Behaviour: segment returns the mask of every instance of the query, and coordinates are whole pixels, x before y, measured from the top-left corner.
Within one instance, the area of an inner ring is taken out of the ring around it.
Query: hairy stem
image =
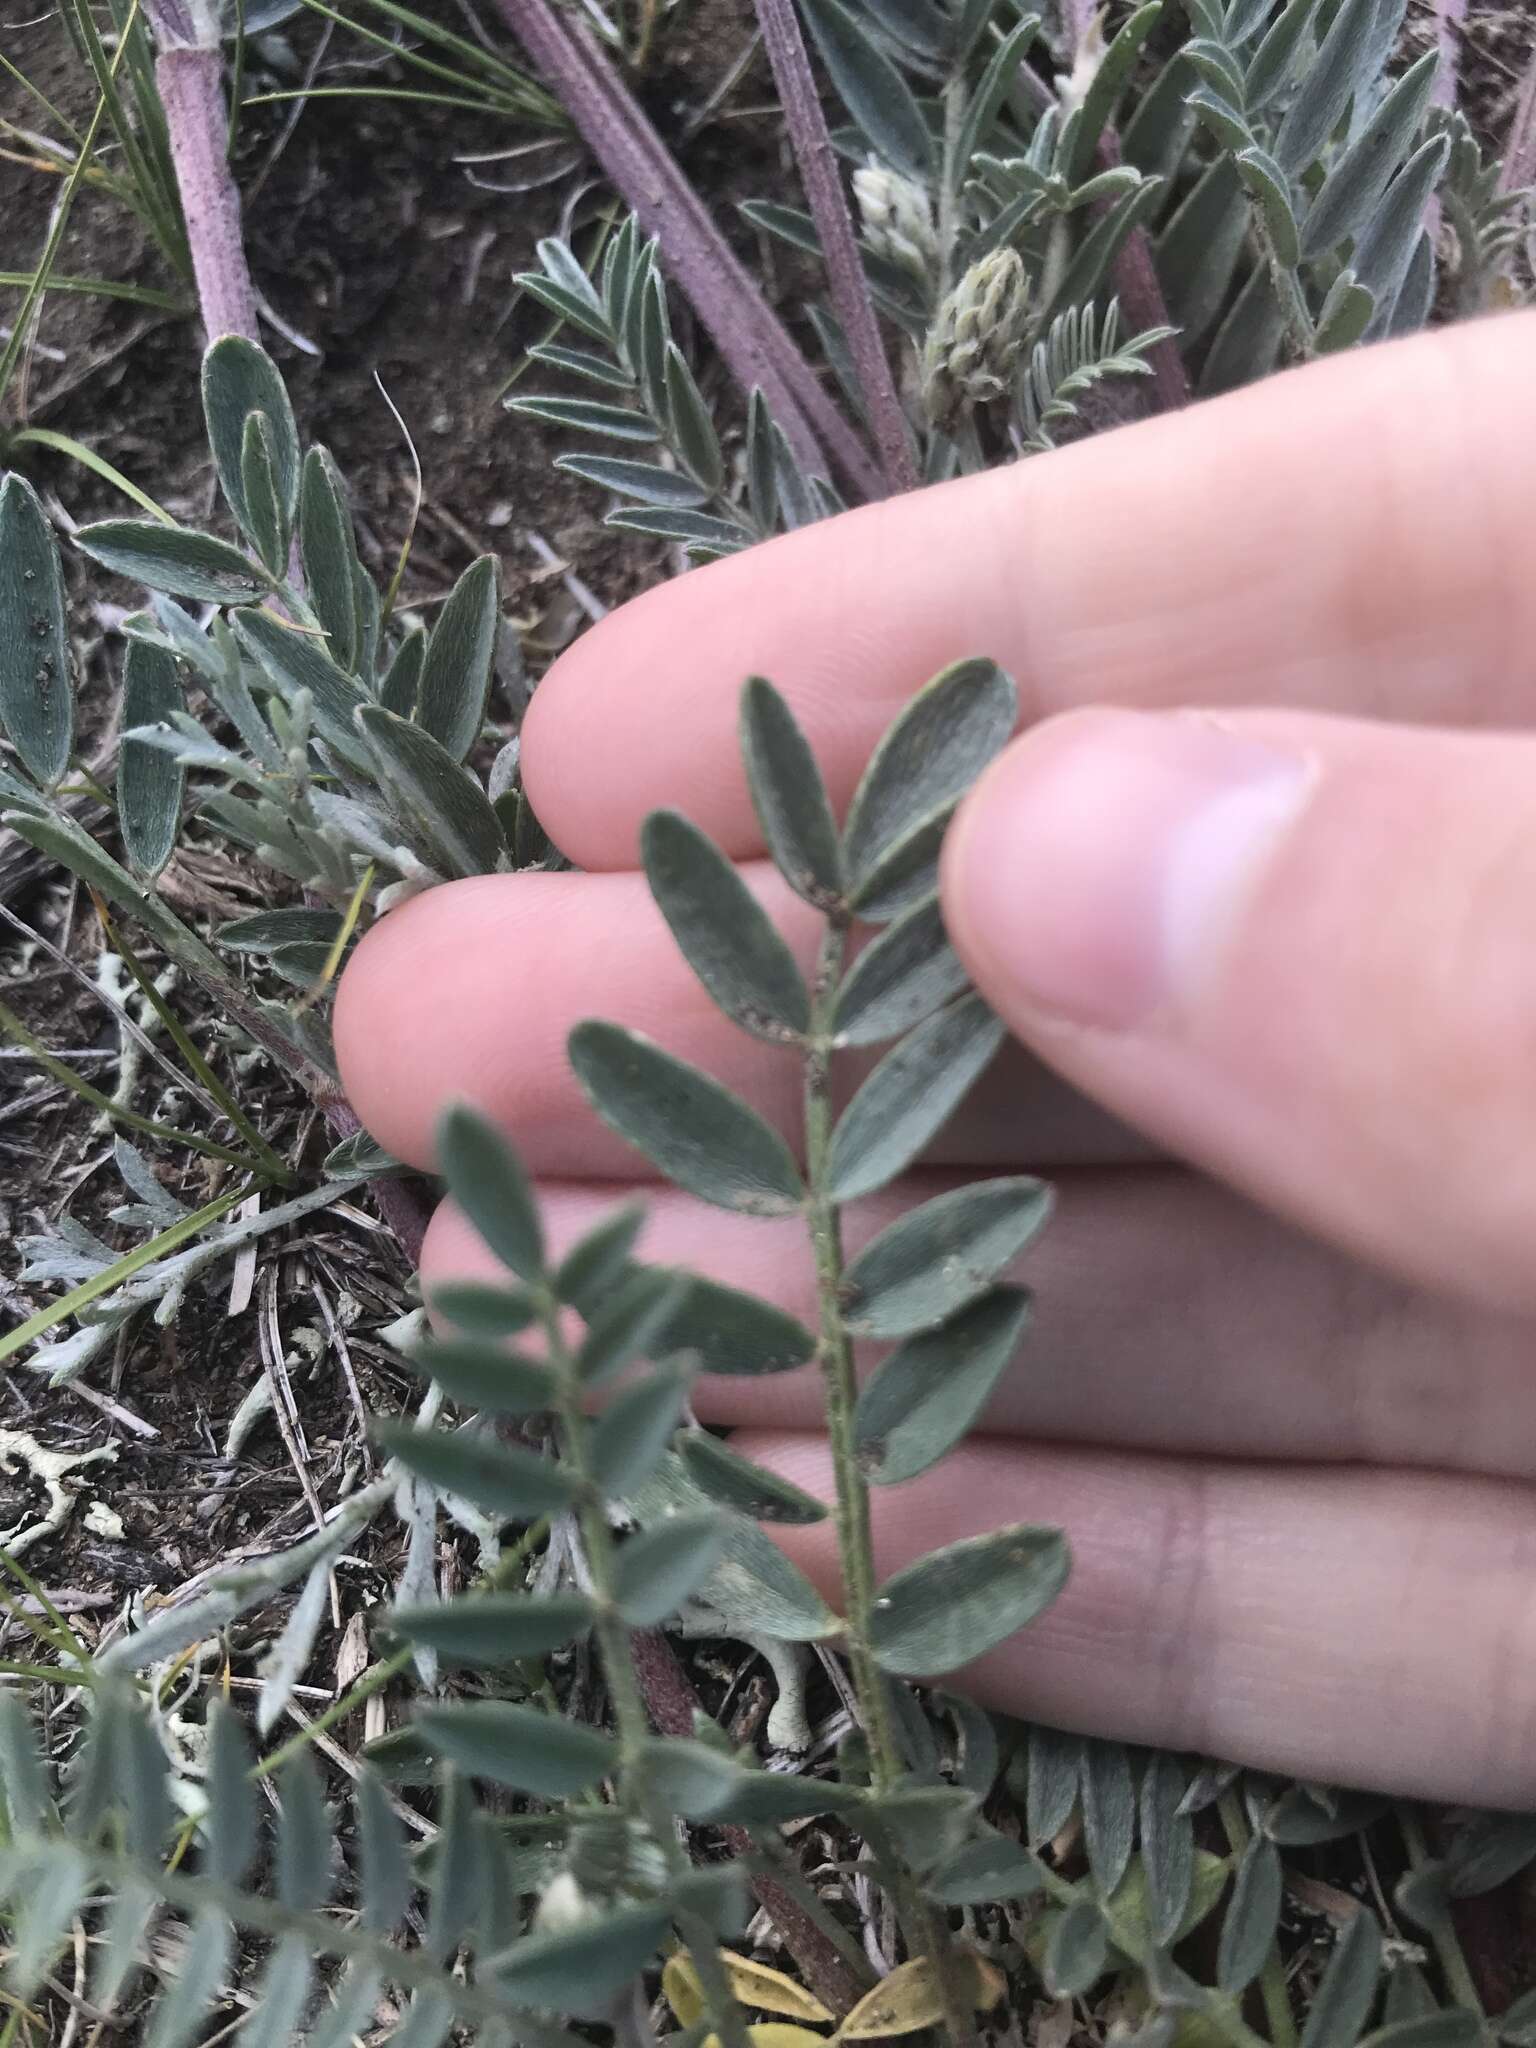
[[[207,340],[231,334],[258,340],[255,294],[243,249],[239,195],[227,161],[228,128],[222,81],[222,52],[217,44],[212,47],[173,45],[162,48],[156,62],[156,80],[163,107]]]
[[[823,453],[862,499],[883,496],[881,472],[818,381],[810,365],[730,247],[605,54],[547,0],[495,0],[499,10],[563,103],[587,145],[647,231],[657,236],[667,264],[744,391],[759,386],[802,465],[815,472],[824,466]]]
[[[614,1598],[614,1544],[601,1497],[588,1462],[587,1424],[575,1360],[560,1328],[558,1306],[551,1295],[543,1305],[542,1319],[559,1389],[558,1414],[563,1462],[578,1484],[576,1515],[596,1606],[594,1628],[619,1741],[618,1777],[622,1802],[643,1819],[674,1880],[684,1878],[691,1868],[669,1809],[653,1794],[645,1754],[650,1734],[629,1631]],[[701,1914],[677,1911],[677,1923],[697,1971],[710,2025],[724,2048],[751,2048],[746,2025],[721,1961],[714,1931]]]
[[[1250,205],[1251,229],[1255,246],[1268,269],[1275,294],[1283,316],[1291,359],[1298,363],[1310,360],[1316,352],[1316,329],[1295,272],[1282,261],[1259,205],[1255,202]]]
[[[756,0],[756,11],[796,159],[825,260],[833,308],[844,333],[889,491],[900,492],[914,488],[918,482],[906,420],[891,372],[844,195],[836,158],[792,0]]]
[[[827,1186],[833,1118],[831,1075],[833,1009],[848,945],[847,919],[839,913],[829,920],[815,971],[805,1066],[805,1142],[809,1224],[816,1271],[820,1321],[819,1354],[824,1384],[826,1423],[836,1485],[835,1525],[844,1587],[845,1633],[860,1721],[869,1749],[871,1782],[876,1795],[894,1788],[905,1768],[896,1737],[885,1680],[874,1655],[871,1638],[876,1586],[868,1483],[858,1461],[854,1430],[857,1389],[852,1342],[842,1314],[843,1258],[839,1209]],[[975,2035],[946,1922],[909,1882],[885,1832],[869,1822],[865,1832],[882,1877],[892,1891],[912,1956],[927,1955],[937,1972],[943,2001],[945,2031],[952,2048],[963,2048]]]

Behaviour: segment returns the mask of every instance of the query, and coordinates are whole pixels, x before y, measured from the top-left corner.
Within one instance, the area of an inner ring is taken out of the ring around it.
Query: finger
[[[339,985],[333,1028],[343,1085],[364,1126],[397,1158],[430,1167],[438,1118],[451,1101],[472,1101],[510,1132],[535,1171],[556,1175],[631,1177],[647,1172],[645,1161],[600,1124],[570,1073],[568,1034],[584,1017],[606,1017],[645,1033],[738,1091],[795,1143],[801,1129],[801,1071],[794,1051],[749,1038],[716,1009],[681,956],[639,873],[605,875],[535,874],[478,878],[436,888],[392,913],[365,936]],[[1146,1147],[1076,1096],[1033,1060],[1014,1049],[996,1065],[941,1142],[939,1155],[979,1164],[1146,1155]],[[818,922],[763,863],[750,873],[753,885],[810,968]]]
[[[1008,1272],[1035,1291],[1034,1319],[981,1424],[992,1433],[1230,1457],[1419,1464],[1536,1478],[1536,1375],[1530,1371],[1531,1325],[1422,1294],[1372,1273],[1188,1173],[1152,1168],[1062,1176],[1050,1225]],[[815,1280],[803,1222],[758,1220],[710,1210],[671,1189],[649,1189],[640,1256],[763,1296],[816,1326]],[[709,1376],[699,1382],[695,1408],[705,1422],[803,1430],[819,1426],[825,1404],[815,1367],[760,1378]],[[501,1268],[457,1210],[444,1204],[430,1225],[421,1261],[426,1294],[452,1279],[497,1280]],[[591,1184],[550,1183],[541,1189],[546,1223],[558,1255],[612,1210],[614,1190]],[[850,1256],[897,1216],[953,1183],[955,1177],[925,1173],[847,1211]],[[872,1345],[858,1347],[862,1373],[882,1354]]]
[[[1536,738],[1438,733],[1287,713],[1147,714],[1076,713],[1014,743],[962,809],[943,862],[946,917],[956,945],[991,1002],[1065,1077],[1175,1151],[1230,1178],[1302,1223],[1419,1279],[1511,1309],[1536,1308],[1536,951],[1530,943],[1530,905],[1536,898]]]
[[[981,1439],[908,1486],[875,1494],[874,1547],[882,1576],[941,1545],[1019,1519],[1065,1528],[1073,1571],[1059,1600],[1027,1630],[945,1681],[1011,1713],[1093,1734],[1232,1758],[1285,1774],[1459,1803],[1524,1807],[1536,1799],[1536,1759],[1528,1737],[1536,1709],[1536,1604],[1529,1569],[1533,1490],[1512,1482],[1399,1472],[1249,1466],[1013,1444]],[[742,1437],[741,1449],[825,1498],[832,1489],[825,1447],[817,1438]],[[835,1598],[835,1541],[831,1522],[773,1533]]]
[[[1536,637],[1536,589],[1514,537],[1528,524],[1527,449],[1536,433],[1536,391],[1528,372],[1534,314],[1451,329],[1301,370],[1205,406],[1098,437],[1049,456],[865,508],[690,574],[629,604],[575,644],[539,686],[526,724],[524,762],[529,796],[557,843],[584,867],[632,866],[640,820],[654,805],[679,805],[737,854],[759,850],[737,757],[736,697],[747,674],[765,673],[785,691],[819,754],[836,800],[845,799],[877,739],[908,695],[951,659],[988,653],[1018,676],[1028,721],[1088,702],[1289,704],[1464,724],[1528,718],[1528,691],[1507,656]]]

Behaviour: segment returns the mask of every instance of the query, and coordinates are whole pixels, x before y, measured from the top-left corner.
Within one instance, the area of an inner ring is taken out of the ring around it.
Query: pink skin
[[[565,1034],[585,1014],[620,1018],[716,1071],[793,1129],[794,1064],[719,1020],[682,966],[632,864],[640,818],[674,803],[721,839],[800,948],[812,927],[763,862],[734,742],[736,691],[749,670],[773,676],[805,723],[839,802],[902,699],[948,659],[986,650],[1019,677],[1026,728],[965,805],[944,859],[945,914],[968,967],[1019,1037],[913,1185],[938,1188],[960,1169],[1051,1170],[1060,1212],[1019,1270],[1039,1294],[1038,1320],[976,1438],[929,1477],[875,1499],[884,1563],[1011,1518],[1060,1521],[1074,1544],[1075,1575],[1046,1619],[967,1675],[984,1698],[1075,1727],[1215,1751],[1285,1770],[1486,1805],[1536,1800],[1536,1377],[1529,1364],[1536,1299],[1536,739],[1531,738],[1536,597],[1524,546],[1536,393],[1526,372],[1536,316],[1511,317],[1338,361],[1010,470],[879,505],[690,576],[629,606],[570,650],[538,691],[524,742],[530,794],[555,839],[592,873],[459,883],[409,905],[366,937],[340,988],[336,1034],[348,1094],[386,1145],[425,1166],[443,1103],[467,1095],[504,1123],[541,1179],[556,1241],[568,1242],[645,1169],[592,1121],[563,1065]],[[794,1226],[748,1222],[656,1189],[643,1249],[806,1308],[807,1254]],[[743,1426],[743,1449],[825,1489],[815,1386],[805,1376],[703,1383],[701,1413]],[[450,1209],[428,1235],[425,1282],[486,1270],[485,1253]],[[784,1539],[829,1590],[836,1572],[825,1528]],[[911,1197],[913,1186],[881,1196],[852,1221],[855,1242]]]

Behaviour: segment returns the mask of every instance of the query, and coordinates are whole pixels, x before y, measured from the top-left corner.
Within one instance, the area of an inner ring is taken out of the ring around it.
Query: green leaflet
[[[218,603],[244,603],[261,597],[270,589],[270,578],[235,547],[209,536],[154,521],[107,520],[81,528],[75,537],[82,550],[107,569],[168,595]]]
[[[483,556],[462,574],[443,606],[427,643],[418,688],[416,720],[455,762],[461,762],[479,736],[487,711],[500,617],[499,568],[494,556]]]
[[[867,1078],[837,1123],[831,1143],[828,1176],[830,1194],[841,1203],[877,1191],[912,1163],[937,1134],[995,1054],[1006,1032],[978,994],[970,993],[930,1016],[894,1047]]]
[[[545,1255],[542,1228],[530,1180],[518,1154],[482,1114],[459,1104],[445,1111],[437,1130],[437,1160],[454,1199],[489,1249],[518,1277],[532,1284],[543,1280]]]
[[[246,530],[262,563],[275,578],[286,570],[291,533],[279,499],[271,432],[266,416],[254,411],[246,419],[242,442],[241,474]]]
[[[461,1432],[454,1434],[392,1422],[379,1422],[373,1431],[378,1444],[410,1471],[439,1490],[460,1496],[483,1510],[510,1520],[526,1520],[567,1507],[572,1496],[571,1482],[553,1461],[521,1448],[499,1445],[480,1435]]]
[[[1237,1870],[1232,1896],[1223,1921],[1217,1959],[1217,1976],[1220,1987],[1229,1994],[1239,1994],[1257,1978],[1267,1958],[1278,1926],[1282,1892],[1282,1872],[1277,1849],[1267,1836],[1258,1833],[1252,1837]]]
[[[788,947],[730,861],[705,834],[677,812],[659,811],[646,818],[641,834],[641,856],[649,887],[690,967],[718,1006],[742,1029],[775,1043],[790,1040],[809,1029],[809,999],[802,976]]]
[[[677,1349],[670,1332],[672,1314],[691,1286],[688,1276],[664,1268],[635,1268],[609,1292],[591,1317],[577,1360],[578,1377],[587,1388],[601,1387],[639,1358],[669,1356]]]
[[[922,179],[929,169],[932,151],[927,123],[901,72],[841,0],[812,0],[805,12],[815,43],[844,104],[881,157],[907,175]]]
[[[308,599],[326,633],[331,657],[346,671],[354,670],[361,644],[356,589],[359,566],[346,485],[327,448],[315,445],[304,455],[299,506],[299,542]],[[402,708],[390,702],[388,709]]]
[[[446,1602],[396,1607],[388,1613],[388,1624],[410,1642],[425,1644],[450,1662],[497,1667],[544,1655],[567,1644],[590,1628],[593,1604],[584,1595],[572,1593],[535,1597],[523,1593],[471,1593]]]
[[[413,1886],[403,1829],[390,1805],[382,1781],[374,1770],[362,1765],[356,1779],[356,1805],[360,1859],[359,1883],[364,1925],[377,1932],[388,1932],[398,1924],[409,1902]],[[399,1609],[390,1617],[396,1627],[402,1625]]]
[[[411,1368],[442,1387],[452,1400],[493,1415],[527,1416],[550,1408],[555,1400],[556,1378],[551,1368],[539,1360],[524,1358],[488,1341],[442,1339],[421,1344],[406,1359]]]
[[[767,681],[759,676],[748,681],[741,694],[740,741],[750,792],[770,855],[782,876],[800,897],[823,909],[838,901],[843,889],[842,862],[837,831],[817,762],[784,697]]]
[[[369,744],[378,777],[402,825],[412,837],[426,839],[447,876],[467,877],[496,871],[504,862],[504,840],[496,814],[482,788],[426,729],[376,705],[363,705],[356,713],[356,723]]]
[[[1108,1961],[1108,1935],[1101,1909],[1095,1898],[1077,1899],[1053,1922],[1042,1971],[1053,1997],[1073,1997],[1088,1991],[1103,1973]]]
[[[758,1521],[805,1526],[825,1519],[829,1511],[826,1505],[787,1480],[746,1459],[711,1434],[698,1429],[681,1437],[677,1449],[690,1478],[709,1499]]]
[[[1141,1854],[1145,1885],[1146,1915],[1150,1940],[1159,1947],[1170,1947],[1182,1926],[1189,1902],[1194,1872],[1195,1847],[1191,1819],[1179,1811],[1186,1788],[1185,1773],[1175,1758],[1159,1749],[1148,1756],[1139,1793]]]
[[[843,835],[843,855],[855,891],[875,868],[937,812],[954,803],[1011,736],[1017,714],[1017,693],[1011,680],[992,660],[974,659],[952,664],[914,697],[880,742],[855,793]]]
[[[889,1224],[845,1269],[842,1289],[847,1327],[864,1336],[899,1337],[940,1324],[982,1293],[1037,1234],[1049,1216],[1052,1198],[1048,1185],[1031,1177],[1019,1176],[977,1182],[931,1199]]]
[[[210,1708],[208,1728],[208,1759],[206,1785],[209,1813],[208,1839],[205,1853],[210,1874],[223,1883],[236,1886],[246,1874],[256,1853],[258,1834],[256,1790],[250,1774],[254,1759],[241,1719],[227,1703],[216,1700]]]
[[[600,1306],[625,1269],[645,1219],[645,1208],[637,1202],[616,1209],[595,1226],[563,1257],[552,1282],[557,1298],[587,1317]]]
[[[598,1731],[542,1710],[499,1700],[479,1700],[418,1708],[414,1722],[433,1749],[469,1775],[545,1799],[566,1799],[588,1790],[615,1767],[618,1751],[614,1739]]]
[[[719,1206],[768,1217],[793,1212],[803,1201],[803,1183],[787,1145],[751,1108],[703,1072],[671,1056],[649,1040],[613,1024],[591,1021],[578,1025],[569,1039],[570,1062],[589,1101],[612,1129],[685,1190]]]
[[[245,490],[243,463],[247,419],[253,411],[261,416],[269,439],[274,499],[284,521],[291,526],[298,503],[300,464],[298,434],[286,388],[273,362],[259,346],[243,337],[227,336],[215,340],[205,353],[202,368],[203,405],[209,443],[223,492],[243,531],[259,544]]]
[[[652,1959],[667,1933],[670,1917],[666,1907],[642,1905],[613,1908],[596,1922],[572,1932],[530,1936],[482,1963],[479,1975],[517,2006],[579,2014],[600,2009]]]
[[[1317,158],[1362,81],[1362,60],[1367,57],[1380,0],[1343,0],[1303,77],[1276,135],[1273,155],[1286,173],[1298,174]]]
[[[1137,1816],[1136,1789],[1127,1752],[1120,1743],[1092,1738],[1085,1740],[1082,1753],[1081,1796],[1085,1843],[1091,1875],[1102,1896],[1112,1896],[1124,1878],[1134,1847]]]
[[[1020,1524],[957,1542],[916,1561],[879,1586],[870,1636],[876,1659],[884,1669],[905,1676],[937,1676],[970,1662],[1032,1621],[1056,1598],[1066,1580],[1070,1555],[1060,1530]]]
[[[791,1370],[809,1361],[815,1354],[816,1338],[802,1322],[772,1303],[712,1281],[695,1278],[688,1283],[665,1320],[666,1349],[693,1355],[702,1372],[733,1376],[747,1376]]]
[[[58,552],[49,523],[30,484],[13,472],[0,485],[0,723],[28,771],[44,789],[57,783],[68,769],[73,735],[73,673]]]
[[[535,1320],[536,1311],[529,1297],[519,1289],[468,1282],[447,1282],[433,1289],[431,1300],[433,1312],[465,1334],[480,1338],[506,1338],[520,1333]]]
[[[880,934],[857,956],[838,990],[833,1019],[834,1043],[840,1047],[869,1045],[900,1036],[966,986],[965,969],[948,943],[937,894],[924,897]]]
[[[194,1919],[169,1990],[160,2003],[145,2048],[186,2048],[203,2026],[208,2010],[226,1979],[233,1945],[230,1925],[219,1912],[207,1908]]]
[[[588,1433],[588,1461],[593,1482],[610,1498],[624,1499],[653,1474],[682,1418],[692,1381],[692,1370],[673,1365],[652,1372],[614,1393]]]
[[[633,1628],[655,1627],[701,1589],[723,1555],[727,1530],[722,1516],[710,1513],[676,1515],[629,1539],[616,1554],[613,1595],[624,1620]]]
[[[954,1852],[930,1873],[924,1888],[937,1902],[947,1905],[971,1905],[1004,1900],[1021,1901],[1033,1897],[1043,1888],[1044,1874],[1038,1859],[1018,1843],[994,1831]]]
[[[1363,2029],[1375,1997],[1382,1961],[1381,1928],[1374,1914],[1363,1904],[1339,1933],[1334,1950],[1314,1996],[1301,2037],[1301,2048],[1353,2048]]]
[[[172,655],[142,642],[129,641],[123,669],[122,726],[117,783],[118,817],[124,848],[135,870],[149,878],[159,874],[170,858],[179,830],[185,770],[168,752],[130,736],[135,728],[165,722],[185,704]]]
[[[912,1337],[885,1360],[861,1390],[855,1411],[854,1436],[860,1465],[874,1485],[900,1484],[921,1474],[944,1457],[977,1420],[1016,1350],[1029,1318],[1031,1303],[1026,1290],[999,1287],[982,1296],[940,1327]]]
[[[309,1749],[298,1750],[275,1776],[279,1805],[275,1860],[276,1895],[281,1903],[298,1912],[313,1911],[325,1901],[331,1891],[331,1856],[332,1836],[319,1776]]]

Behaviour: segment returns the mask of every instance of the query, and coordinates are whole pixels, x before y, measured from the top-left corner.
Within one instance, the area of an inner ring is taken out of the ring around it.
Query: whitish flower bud
[[[925,284],[938,274],[940,256],[929,194],[921,185],[872,159],[853,175],[852,182],[865,239],[873,252],[891,261]]]
[[[603,1907],[583,1891],[572,1873],[561,1870],[549,1881],[540,1899],[534,1916],[535,1926],[539,1932],[551,1934],[572,1932],[601,1918]]]
[[[923,403],[931,423],[942,431],[951,430],[965,410],[996,400],[1008,391],[1023,341],[1028,311],[1029,281],[1017,251],[1006,248],[991,252],[971,267],[941,304],[930,329],[923,351]]]

